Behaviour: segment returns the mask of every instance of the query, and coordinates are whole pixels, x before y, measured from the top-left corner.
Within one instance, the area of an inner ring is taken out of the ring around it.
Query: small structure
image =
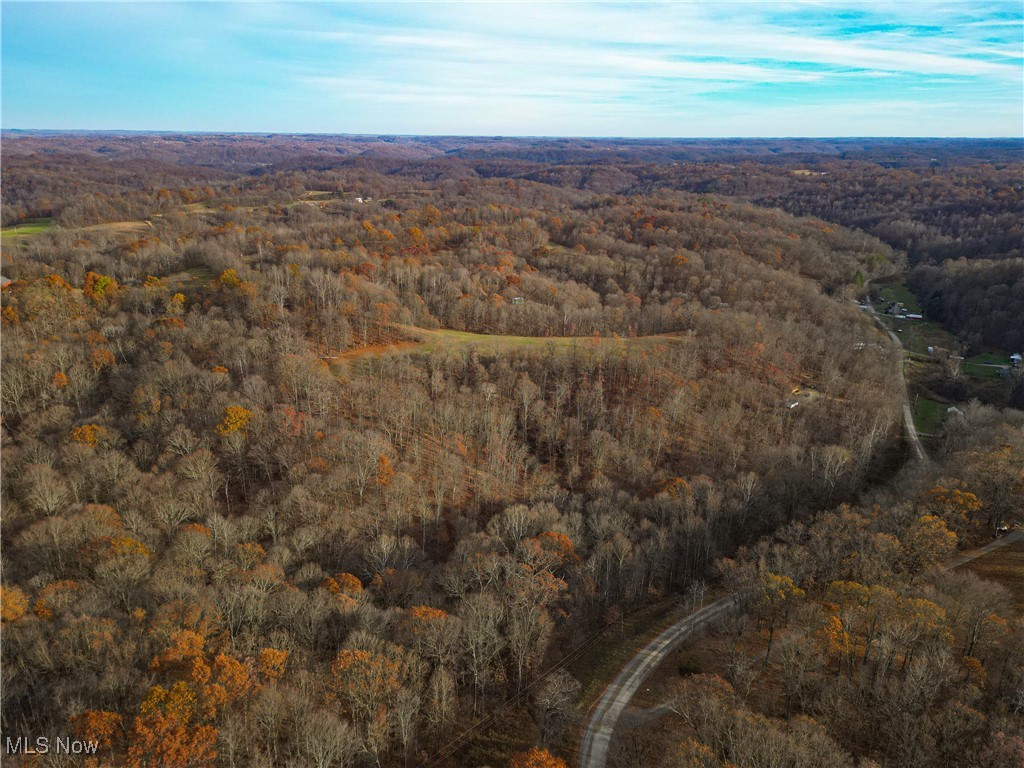
[[[1011,362],[1016,369],[1024,365],[1024,356],[1019,353],[1015,353],[1010,355]]]
[[[923,315],[918,313],[909,313],[904,316],[908,319],[917,320],[923,320]]]
[[[964,412],[955,406],[950,406],[952,407],[947,408],[947,414],[950,415],[964,416]]]
[[[517,305],[523,304],[525,300],[524,301],[524,297],[520,296],[516,296],[511,299],[511,303]]]
[[[0,273],[0,287],[5,287],[11,283],[12,281],[5,276]]]

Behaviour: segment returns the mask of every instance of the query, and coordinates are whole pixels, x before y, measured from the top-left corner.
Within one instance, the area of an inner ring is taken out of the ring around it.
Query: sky
[[[59,3],[4,0],[2,7],[2,127],[7,128],[390,134],[677,137],[816,136],[1024,136],[1024,4],[1019,0],[843,2],[504,3],[494,2],[432,3],[212,3]]]

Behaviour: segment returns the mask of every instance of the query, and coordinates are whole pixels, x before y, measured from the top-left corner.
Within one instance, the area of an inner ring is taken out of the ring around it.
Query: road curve
[[[579,752],[579,768],[605,768],[611,739],[623,711],[629,704],[633,696],[653,670],[689,636],[713,620],[726,614],[736,606],[736,594],[731,594],[683,618],[664,631],[629,661],[605,691],[595,708],[582,737]],[[930,460],[923,448],[914,423],[904,371],[903,345],[898,336],[885,326],[872,306],[871,312],[875,321],[894,342],[898,351],[897,372],[902,392],[904,427],[916,459],[921,464],[930,464]],[[1024,530],[1019,530],[980,549],[962,556],[950,564],[949,568],[956,568],[999,547],[1024,538]]]
[[[579,768],[605,768],[609,746],[620,717],[636,692],[646,679],[686,638],[712,621],[729,613],[736,606],[736,593],[726,596],[683,618],[664,631],[631,659],[605,691],[594,710],[580,743]],[[946,570],[954,570],[997,549],[1024,539],[1024,529],[1019,528],[980,548],[967,552],[947,565]],[[663,706],[644,711],[656,715],[665,713],[669,710]]]
[[[680,620],[660,634],[631,659],[607,688],[595,708],[580,743],[579,758],[580,768],[604,768],[611,739],[621,714],[643,682],[666,657],[678,647],[689,636],[712,621],[730,612],[735,607],[735,595],[729,595],[714,602]]]

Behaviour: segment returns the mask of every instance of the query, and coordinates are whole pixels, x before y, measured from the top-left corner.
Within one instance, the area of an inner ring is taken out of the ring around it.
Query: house
[[[0,273],[0,287],[5,287],[11,283],[12,281],[5,276]]]
[[[964,412],[955,406],[950,406],[952,407],[947,408],[947,414],[950,415],[964,416]]]
[[[524,302],[524,297],[520,296],[516,296],[511,299],[511,303],[516,305],[523,304]]]
[[[1024,356],[1019,353],[1015,353],[1010,355],[1010,360],[1014,367],[1021,367],[1024,362]]]

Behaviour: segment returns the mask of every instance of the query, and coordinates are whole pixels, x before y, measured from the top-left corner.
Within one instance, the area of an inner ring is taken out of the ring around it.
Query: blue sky
[[[1021,2],[825,2],[528,3],[48,3],[2,2],[2,126],[21,128],[505,135],[675,136],[1024,136],[1024,13]]]

